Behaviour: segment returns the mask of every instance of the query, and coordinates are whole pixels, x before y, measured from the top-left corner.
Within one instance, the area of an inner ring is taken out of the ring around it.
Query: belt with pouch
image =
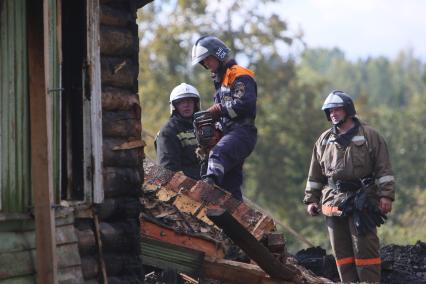
[[[328,185],[334,190],[338,192],[352,192],[356,191],[361,188],[367,188],[373,185],[374,185],[375,181],[372,175],[370,175],[359,179],[349,180],[338,180],[334,181],[333,178],[329,178],[328,181]]]

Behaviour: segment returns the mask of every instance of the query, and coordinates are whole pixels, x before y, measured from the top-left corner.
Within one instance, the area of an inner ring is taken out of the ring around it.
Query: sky
[[[402,50],[411,49],[416,57],[426,62],[426,0],[281,0],[280,7],[274,11],[281,15],[288,22],[290,30],[302,29],[304,33],[304,40],[310,48],[320,47],[329,48],[337,47],[343,50],[348,59],[355,60],[362,58],[381,56],[393,58]]]

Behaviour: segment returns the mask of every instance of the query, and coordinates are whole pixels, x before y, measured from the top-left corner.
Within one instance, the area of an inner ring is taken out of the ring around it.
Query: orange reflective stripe
[[[369,258],[367,259],[355,259],[355,262],[357,266],[372,265],[377,265],[381,264],[381,259],[379,258]]]
[[[331,216],[340,216],[342,212],[337,208],[339,207],[334,207],[330,206],[322,205],[322,211],[324,215]]]
[[[229,68],[226,71],[222,85],[225,86],[230,86],[238,76],[247,75],[248,75],[254,78],[255,76],[254,72],[241,66],[237,65],[234,65]]]
[[[355,258],[353,257],[345,257],[347,258],[337,259],[336,260],[336,265],[339,266],[349,264],[355,263]]]

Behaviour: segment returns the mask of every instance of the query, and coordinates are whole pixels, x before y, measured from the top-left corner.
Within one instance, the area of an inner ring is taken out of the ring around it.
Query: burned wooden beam
[[[266,245],[270,252],[277,253],[284,253],[285,251],[285,242],[283,234],[278,232],[274,232],[266,234]]]
[[[205,256],[202,269],[203,276],[207,278],[224,281],[227,283],[242,284],[250,283],[267,284],[290,284],[295,283],[288,281],[270,278],[260,267],[254,264],[244,263],[229,260],[221,259]]]
[[[258,242],[256,238],[251,234],[228,212],[224,209],[209,209],[207,212],[207,216],[219,227],[223,229],[227,236],[229,237],[252,259],[266,272],[273,278],[292,281],[300,274],[295,268],[288,265],[282,264],[268,251],[268,249]]]

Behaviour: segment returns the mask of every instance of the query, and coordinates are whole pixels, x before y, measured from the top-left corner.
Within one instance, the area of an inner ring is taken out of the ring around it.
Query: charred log
[[[126,252],[132,254],[136,253],[133,249],[138,246],[140,241],[139,232],[139,227],[136,221],[128,221],[123,223],[109,223],[101,222],[100,227],[101,237],[104,250],[109,253],[115,252],[118,253],[124,253]]]
[[[143,275],[138,276],[141,272],[141,262],[139,256],[132,256],[121,254],[106,254],[105,259],[107,274],[110,278],[111,276],[136,277],[141,277],[138,279],[143,279]]]
[[[122,111],[114,112],[104,111],[102,115],[103,117],[102,125],[103,129],[103,137],[137,137],[141,132],[141,128],[140,113],[134,113],[127,111]]]
[[[105,87],[102,91],[102,107],[103,111],[121,111],[130,110],[134,113],[139,113],[139,117],[141,112],[140,108],[140,104],[138,95],[127,90],[118,88],[109,87]]]
[[[126,27],[130,24],[133,24],[134,20],[134,19],[131,14],[127,11],[119,10],[113,8],[106,5],[101,5],[101,9],[100,20],[101,25],[113,26],[118,27]]]
[[[101,71],[102,85],[105,86],[122,87],[131,90],[136,91],[137,89],[138,63],[133,60],[129,58],[117,57],[105,57],[103,56],[101,60]]]
[[[115,220],[131,218],[138,218],[141,211],[142,206],[137,198],[123,197],[125,198],[119,198],[111,199],[113,198],[105,199],[104,203],[97,205],[96,210],[101,220],[115,221]]]
[[[97,278],[99,270],[98,266],[98,262],[96,258],[97,257],[87,256],[83,256],[81,259],[81,263],[82,271],[84,279],[90,279]]]
[[[101,55],[122,56],[130,56],[137,53],[138,47],[138,40],[137,35],[133,34],[133,32],[126,29],[113,27],[101,26],[100,31],[101,51]]]
[[[92,255],[97,252],[96,251],[96,243],[95,236],[93,230],[89,229],[86,229],[82,230],[76,230],[77,235],[78,239],[78,244],[80,255],[84,256],[88,255]]]
[[[138,148],[123,150],[114,150],[114,146],[115,147],[120,145],[128,141],[126,139],[110,138],[106,138],[104,141],[103,147],[104,167],[140,167],[143,156],[143,152],[142,148]]]
[[[298,278],[300,273],[293,267],[279,263],[269,251],[262,244],[257,241],[255,237],[248,232],[236,219],[234,219],[230,213],[223,209],[209,209],[207,213],[208,217],[219,227],[223,229],[227,236],[228,236],[252,259],[266,272],[273,278],[292,281]]]

